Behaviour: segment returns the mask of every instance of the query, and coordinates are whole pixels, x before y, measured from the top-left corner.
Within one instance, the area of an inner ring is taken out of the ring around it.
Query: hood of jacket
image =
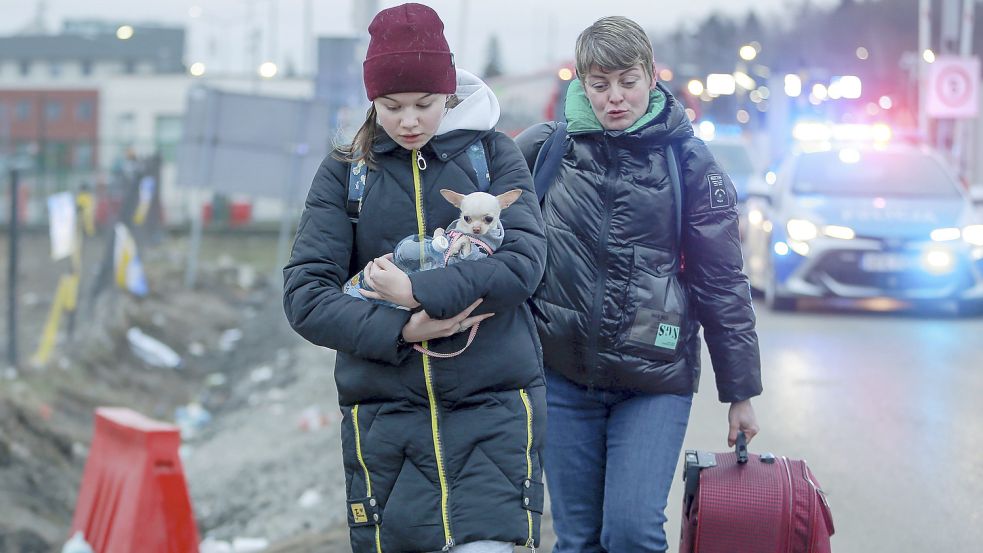
[[[455,94],[460,101],[458,105],[448,111],[437,130],[436,135],[442,135],[457,130],[465,130],[484,131],[493,129],[500,117],[500,105],[494,93],[480,78],[469,72],[459,68],[457,72],[457,86]]]
[[[638,136],[647,140],[654,139],[662,143],[692,135],[692,125],[678,101],[671,102],[667,100],[670,95],[665,87],[660,82],[650,91],[648,108],[643,116],[630,127],[622,131],[609,131],[604,129],[594,113],[581,81],[575,78],[570,84],[566,93],[565,116],[568,123],[567,133],[574,134],[604,133],[610,136]]]

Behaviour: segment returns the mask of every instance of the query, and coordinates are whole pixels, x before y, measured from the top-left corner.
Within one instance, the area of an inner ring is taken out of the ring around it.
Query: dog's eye
[[[464,216],[463,218],[467,224],[472,222],[472,218],[469,216]]]
[[[483,220],[486,224],[492,224],[494,220],[494,218],[490,216],[485,216]]]

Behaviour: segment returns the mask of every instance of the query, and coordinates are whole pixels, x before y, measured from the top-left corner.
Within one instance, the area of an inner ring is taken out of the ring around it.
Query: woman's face
[[[434,136],[444,115],[444,108],[447,98],[446,94],[406,92],[383,95],[374,100],[379,122],[387,134],[402,147],[411,150],[421,148]]]
[[[649,92],[655,84],[640,63],[630,68],[609,71],[593,65],[583,81],[585,90],[595,115],[605,130],[621,131],[629,128],[645,114],[649,105]]]

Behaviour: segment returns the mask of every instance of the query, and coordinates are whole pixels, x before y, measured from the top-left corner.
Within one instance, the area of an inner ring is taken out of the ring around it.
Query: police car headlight
[[[962,229],[962,238],[968,243],[975,246],[983,246],[983,224],[968,225]]]
[[[926,250],[922,257],[922,266],[928,272],[934,274],[942,274],[952,271],[955,266],[955,258],[949,250],[938,247],[934,247]]]
[[[961,237],[960,229],[952,227],[950,228],[941,228],[933,230],[930,234],[931,241],[941,242],[957,240]]]
[[[852,240],[855,236],[855,231],[849,227],[833,225],[829,225],[824,227],[823,231],[825,235],[834,238],[845,240]]]
[[[785,226],[789,237],[795,240],[802,242],[810,240],[814,238],[818,235],[818,229],[816,225],[810,221],[803,219],[790,219]]]

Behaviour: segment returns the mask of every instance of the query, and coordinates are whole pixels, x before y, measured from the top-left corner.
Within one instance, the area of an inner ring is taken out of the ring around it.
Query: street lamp
[[[189,72],[192,76],[197,77],[204,75],[206,68],[204,63],[200,62],[195,62],[189,67]]]
[[[740,58],[746,61],[750,61],[756,58],[757,54],[757,49],[753,46],[748,44],[741,47],[739,51]]]
[[[704,90],[704,86],[701,80],[694,79],[688,82],[687,88],[690,93],[694,96],[699,96],[703,94]]]
[[[277,73],[278,69],[276,64],[268,61],[260,65],[258,69],[258,73],[261,77],[266,78],[270,78],[274,77]]]
[[[117,29],[116,34],[117,38],[121,40],[127,40],[131,38],[134,34],[134,30],[132,26],[128,25],[122,25]]]

